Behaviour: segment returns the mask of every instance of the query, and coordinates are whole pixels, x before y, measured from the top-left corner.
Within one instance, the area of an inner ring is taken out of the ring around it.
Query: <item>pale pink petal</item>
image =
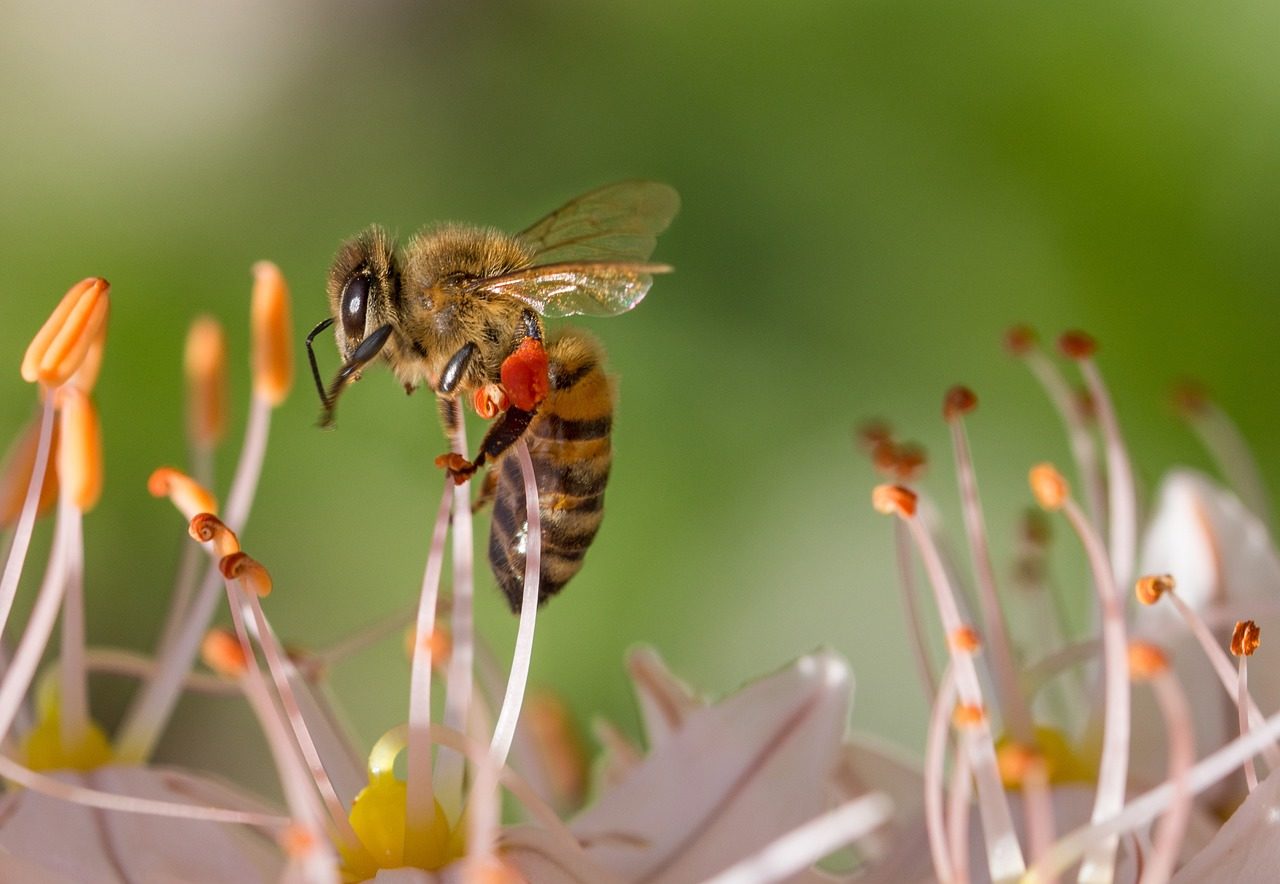
[[[413,868],[381,869],[372,880],[381,884],[436,884],[442,880],[442,876],[424,870]]]
[[[1274,879],[1280,867],[1280,775],[1273,773],[1264,780],[1226,822],[1208,844],[1174,875],[1173,884],[1190,884],[1204,881],[1227,882],[1255,882]]]
[[[500,857],[522,873],[528,881],[544,884],[620,884],[621,879],[594,863],[585,854],[568,852],[543,829],[532,826],[516,826],[504,829],[500,839]]]
[[[673,732],[680,728],[689,714],[705,705],[691,689],[670,672],[656,650],[645,645],[630,651],[627,664],[640,709],[646,740],[651,750],[661,746]]]
[[[8,794],[0,805],[0,850],[45,869],[56,881],[60,875],[79,884],[126,881],[243,882],[275,882],[283,867],[282,855],[272,840],[264,833],[238,826],[95,809],[40,795],[29,790]],[[141,767],[107,767],[85,774],[58,772],[55,777],[91,788],[137,797],[192,803],[194,791],[216,793],[222,803],[233,794],[214,783],[206,783],[192,774]],[[258,810],[251,804],[240,809]],[[7,877],[3,880],[27,880]]]
[[[597,740],[601,746],[600,759],[598,763],[599,774],[603,787],[607,789],[625,780],[639,765],[643,758],[643,752],[628,739],[613,723],[603,719],[597,719],[592,726]]]
[[[592,859],[626,880],[643,880],[656,884],[702,880],[826,810],[827,785],[840,756],[850,696],[851,675],[846,664],[834,654],[825,652],[803,658],[780,672],[755,682],[713,706],[688,713],[682,727],[647,757],[628,779],[608,791],[571,825]]]

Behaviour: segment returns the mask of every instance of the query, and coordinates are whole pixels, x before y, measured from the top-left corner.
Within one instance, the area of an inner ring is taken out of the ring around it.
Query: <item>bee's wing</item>
[[[533,251],[534,264],[543,265],[578,261],[641,262],[649,259],[655,247],[657,235],[666,229],[679,208],[680,202],[677,192],[668,185],[650,181],[627,181],[605,186],[577,197],[516,236]]]
[[[612,316],[628,311],[641,301],[651,286],[653,274],[671,271],[668,265],[611,261],[571,261],[539,265],[499,276],[475,281],[472,291],[481,291],[512,297],[524,302],[544,316],[557,317],[581,314],[597,316]]]

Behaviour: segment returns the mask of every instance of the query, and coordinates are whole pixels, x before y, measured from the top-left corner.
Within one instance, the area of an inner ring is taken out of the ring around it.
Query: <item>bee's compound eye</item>
[[[370,278],[358,274],[349,281],[343,293],[341,307],[341,319],[347,338],[358,339],[364,335],[368,299],[370,290]]]

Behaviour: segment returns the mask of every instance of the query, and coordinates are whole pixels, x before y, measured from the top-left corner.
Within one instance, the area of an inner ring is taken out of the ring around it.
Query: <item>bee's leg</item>
[[[435,465],[447,469],[457,484],[461,484],[469,479],[488,460],[492,460],[501,454],[522,436],[536,412],[523,410],[512,406],[490,428],[482,441],[476,459],[470,463],[462,455],[455,453],[446,454],[436,458]]]
[[[437,392],[444,394],[450,394],[455,391],[465,375],[479,347],[473,342],[468,342],[449,359],[442,372]]]
[[[533,413],[549,393],[548,358],[543,344],[541,328],[538,318],[532,311],[526,310],[522,315],[522,329],[524,336],[516,348],[503,362],[500,369],[502,388],[515,408]]]
[[[493,500],[496,494],[498,474],[495,470],[490,470],[486,474],[478,496],[472,505],[472,513],[474,514],[479,512]]]

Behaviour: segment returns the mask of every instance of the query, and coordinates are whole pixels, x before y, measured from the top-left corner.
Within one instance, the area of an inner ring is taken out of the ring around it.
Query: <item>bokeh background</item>
[[[655,255],[677,267],[631,315],[586,323],[606,341],[622,391],[607,519],[583,572],[539,620],[533,682],[560,691],[583,724],[601,714],[635,725],[622,659],[628,646],[650,642],[693,684],[718,693],[821,644],[841,649],[858,673],[854,724],[917,750],[925,713],[902,634],[888,523],[868,506],[874,475],[850,439],[859,420],[881,415],[943,459],[942,391],[963,380],[983,398],[970,427],[998,555],[1009,552],[1031,462],[1068,457],[1057,419],[1024,370],[1001,351],[1001,333],[1012,322],[1092,331],[1146,487],[1173,463],[1207,463],[1166,404],[1172,381],[1199,376],[1243,426],[1269,476],[1280,468],[1280,412],[1276,407],[1280,74],[1274,42],[1280,7],[1257,0],[1212,4],[853,2],[292,2],[122,0],[111,4],[12,1],[0,10],[0,242],[3,248],[0,423],[11,434],[32,414],[34,395],[16,373],[24,345],[70,282],[94,273],[114,283],[108,363],[99,387],[109,472],[105,496],[87,524],[91,639],[147,649],[157,630],[183,533],[173,510],[144,492],[151,469],[184,460],[181,355],[186,323],[204,311],[224,321],[231,341],[235,424],[218,469],[230,476],[246,409],[249,266],[262,257],[278,262],[294,287],[298,386],[276,418],[259,499],[243,542],[277,577],[268,610],[285,637],[318,646],[407,603],[417,591],[441,478],[430,462],[444,447],[429,396],[406,397],[386,372],[373,372],[344,399],[337,432],[319,432],[300,339],[325,313],[324,274],[339,241],[374,220],[406,236],[433,219],[469,220],[518,230],[576,193],[619,178],[650,177],[673,183],[685,205]],[[333,682],[367,741],[404,717],[407,669],[396,641],[336,669]],[[238,713],[218,703],[186,706],[163,752],[236,767],[206,735]],[[505,660],[515,624],[482,566],[477,605],[480,629]],[[1079,563],[1067,551],[1054,563],[1067,599],[1083,597]],[[951,469],[939,466],[928,483],[957,526]],[[95,702],[110,722],[126,692],[104,682]],[[326,338],[320,350],[327,372],[338,360]]]

